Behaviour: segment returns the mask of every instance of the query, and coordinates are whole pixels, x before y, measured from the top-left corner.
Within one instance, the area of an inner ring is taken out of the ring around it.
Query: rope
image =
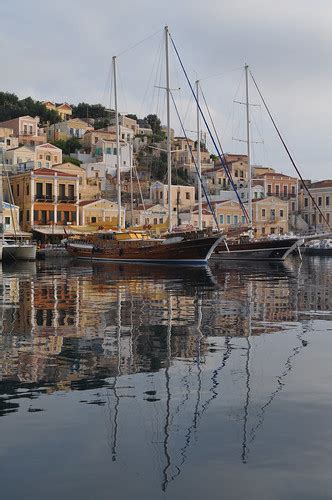
[[[202,181],[202,177],[199,173],[197,164],[191,148],[190,147],[189,141],[182,121],[172,93],[171,91],[170,93],[175,109],[176,113],[180,123],[181,128],[187,143],[188,149],[190,152],[191,158],[194,164],[198,179],[201,184],[203,191],[209,207],[211,211],[217,227],[218,231],[220,230],[217,218],[214,210],[211,203],[204,185]],[[199,145],[196,146],[199,147]]]
[[[159,28],[159,30],[151,34],[145,38],[139,41],[133,45],[125,49],[117,55],[117,57],[121,56],[131,50],[135,48],[144,42],[152,38],[159,33],[160,33],[161,30]]]
[[[178,51],[174,41],[171,35],[169,35],[172,44],[178,59],[181,67],[183,71],[187,82],[193,95],[200,113],[204,122],[219,158],[222,165],[224,169],[228,179],[235,193],[241,208],[249,225],[251,222],[248,213],[240,197],[236,186],[233,180],[227,165],[224,158],[224,152],[222,148],[219,149],[215,139],[204,115],[200,105],[197,99],[196,95],[189,78],[186,70],[181,59]]]
[[[270,118],[275,129],[291,162],[299,177],[302,183],[302,184],[317,210],[322,217],[328,228],[331,229],[331,227],[309,190],[289,150],[279,130],[267,104],[259,88],[253,75],[250,70],[250,75],[252,79],[258,93]]]

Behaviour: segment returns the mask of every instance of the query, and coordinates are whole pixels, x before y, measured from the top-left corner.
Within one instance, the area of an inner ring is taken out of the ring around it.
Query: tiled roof
[[[313,188],[317,188],[332,187],[332,181],[331,179],[327,179],[325,180],[319,181],[311,183],[311,184],[309,187],[309,189]]]
[[[36,168],[38,169],[33,169],[33,173],[36,175],[42,175],[51,176],[55,176],[56,173],[57,175],[58,176],[76,178],[76,175],[71,174],[59,171],[53,169],[43,168]]]

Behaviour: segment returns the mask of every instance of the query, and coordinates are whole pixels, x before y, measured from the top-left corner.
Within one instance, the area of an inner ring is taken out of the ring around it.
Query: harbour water
[[[66,499],[84,500],[125,499],[221,499],[326,499],[332,497],[332,428],[329,420],[332,410],[332,259],[312,257],[284,264],[217,263],[206,269],[187,269],[176,267],[67,263],[60,260],[4,266],[0,272],[0,432],[1,499]]]

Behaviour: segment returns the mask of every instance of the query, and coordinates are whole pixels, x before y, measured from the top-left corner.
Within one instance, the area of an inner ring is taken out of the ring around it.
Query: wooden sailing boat
[[[245,238],[233,240],[229,239],[226,245],[225,241],[221,242],[216,249],[214,259],[241,260],[264,260],[283,261],[295,250],[303,244],[304,240],[297,237],[282,237],[271,239],[261,239],[257,240],[253,238],[252,230],[249,228],[249,238]],[[246,139],[247,147],[248,169],[248,214],[249,224],[252,228],[253,222],[252,197],[251,143],[250,130],[249,96],[248,67],[246,63],[245,68],[246,98],[246,127],[247,135]]]
[[[79,240],[70,237],[67,244],[67,251],[76,258],[103,261],[137,262],[199,265],[206,264],[212,253],[222,238],[218,235],[205,236],[198,232],[180,235],[181,234],[172,235],[171,159],[170,97],[169,49],[168,51],[169,33],[167,25],[165,31],[166,71],[167,124],[167,153],[168,175],[168,220],[169,238],[163,239],[154,239],[134,231],[123,231],[124,223],[121,216],[121,197],[120,156],[119,125],[117,97],[116,66],[116,56],[113,57],[114,96],[115,106],[116,128],[117,160],[117,191],[118,213],[118,232],[105,232],[87,236]]]

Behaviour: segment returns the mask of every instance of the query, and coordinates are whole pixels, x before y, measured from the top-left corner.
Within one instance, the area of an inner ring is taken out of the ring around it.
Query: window
[[[39,155],[39,159],[42,159],[44,157],[41,155]]]
[[[160,224],[163,224],[163,218],[160,218],[159,221]]]
[[[231,222],[231,216],[230,215],[226,215],[226,224],[230,224]]]
[[[262,235],[265,235],[265,227],[262,227]]]
[[[37,199],[42,197],[43,196],[42,193],[43,187],[42,183],[38,182],[36,184],[36,197]]]
[[[261,210],[262,218],[265,218],[266,214],[266,210],[264,209]]]
[[[281,218],[284,216],[284,212],[283,209],[280,209],[279,214]]]
[[[243,178],[244,176],[244,171],[242,170],[240,170],[240,177]]]
[[[238,170],[235,170],[234,176],[237,177],[238,177]]]
[[[20,192],[19,185],[20,184],[17,184],[16,193],[17,191],[17,195],[18,197]]]
[[[276,228],[272,227],[270,229],[270,234],[275,234],[275,229]]]
[[[327,223],[330,223],[330,214],[328,213],[327,212],[326,217]]]
[[[71,212],[72,222],[76,222],[76,212],[72,211],[74,212]],[[109,221],[109,217],[104,218],[107,220],[108,219]]]
[[[48,161],[52,160],[51,159],[50,155],[46,155],[46,160]]]
[[[234,215],[233,218],[234,225],[237,225],[238,223],[238,215]]]
[[[308,214],[304,214],[304,219],[307,224],[309,221],[309,219]]]
[[[287,197],[288,195],[288,186],[286,185],[283,186],[284,196]]]
[[[292,195],[295,195],[296,193],[295,187],[294,184],[291,188],[291,191]]]
[[[330,197],[328,196],[326,196],[325,202],[327,208],[330,204]]]
[[[57,162],[58,161],[57,156],[54,156],[54,162]]]
[[[33,127],[31,124],[29,127],[29,131],[32,136],[33,133]]]
[[[281,236],[284,232],[283,228],[281,227],[280,226],[279,231],[279,232]]]
[[[47,222],[47,212],[46,210],[42,210],[41,213],[41,220],[42,224],[46,224]]]
[[[321,225],[322,221],[322,216],[323,215],[319,214],[319,222]]]
[[[29,195],[29,190],[30,192],[29,185],[30,184],[27,184],[26,187],[26,195]]]
[[[243,216],[241,216],[241,223],[244,224],[246,223],[246,218],[243,214]]]
[[[163,193],[164,192],[160,191],[159,196],[160,199],[164,198],[163,197]]]
[[[270,212],[270,216],[272,221],[276,220],[275,219],[275,209],[271,209]]]
[[[111,147],[107,147],[106,150],[106,154],[112,154],[112,148]]]
[[[304,198],[304,206],[307,207],[309,206],[309,202],[308,198]]]
[[[10,225],[10,217],[5,217],[5,225]]]
[[[224,224],[224,215],[222,214],[220,214],[219,219],[220,224]]]
[[[42,164],[39,160],[38,162],[38,168],[41,168],[42,166]]]
[[[320,195],[318,198],[318,206],[322,206],[322,198]]]
[[[49,162],[46,162],[46,168],[49,168]]]
[[[70,135],[73,135],[74,133],[74,132],[73,128],[70,128]]]
[[[54,212],[55,211],[51,210],[49,212],[49,220],[50,222],[54,222]]]
[[[292,202],[291,204],[291,208],[292,212],[295,212],[296,207],[295,206],[295,202]]]
[[[38,210],[34,210],[34,221],[37,222],[39,221],[39,212]]]
[[[91,223],[96,223],[96,217],[91,217]]]
[[[277,185],[275,187],[275,192],[276,196],[279,196],[280,194],[280,187],[281,186]]]
[[[26,222],[28,223],[30,220],[30,210],[26,210]]]
[[[272,186],[270,184],[268,185],[267,186],[267,194],[270,195],[271,195],[272,190]]]
[[[69,220],[69,211],[64,211],[64,221],[66,224]]]
[[[154,218],[154,223],[155,225],[158,224],[158,219],[156,218]]]
[[[186,192],[186,199],[189,200],[190,198],[190,192]]]

